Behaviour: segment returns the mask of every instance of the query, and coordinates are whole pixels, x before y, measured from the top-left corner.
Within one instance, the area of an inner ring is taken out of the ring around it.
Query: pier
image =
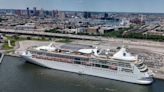
[[[1,65],[4,55],[3,53],[0,53],[0,63]]]

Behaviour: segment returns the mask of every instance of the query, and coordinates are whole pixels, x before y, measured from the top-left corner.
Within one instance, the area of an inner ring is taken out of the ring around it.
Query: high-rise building
[[[36,16],[39,16],[39,10],[36,10]]]
[[[30,17],[30,11],[28,6],[27,9],[27,16]]]
[[[46,10],[45,13],[46,16],[50,16],[51,15],[50,11]]]
[[[104,18],[108,18],[108,13],[105,13],[104,16]]]
[[[66,15],[65,12],[60,11],[59,13],[58,11],[58,17],[61,19],[65,19]]]
[[[57,18],[58,16],[58,11],[57,10],[53,10],[52,13],[52,17],[53,17]]]
[[[39,15],[40,17],[44,17],[44,11],[42,7],[40,11],[39,10]]]
[[[33,16],[37,16],[37,11],[35,6],[33,9]]]
[[[21,16],[22,15],[21,10],[15,10],[15,14],[19,16]]]
[[[91,13],[89,12],[84,12],[84,18],[91,18]]]

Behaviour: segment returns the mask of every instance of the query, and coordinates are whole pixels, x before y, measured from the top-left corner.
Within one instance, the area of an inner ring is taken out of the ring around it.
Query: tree
[[[19,39],[19,35],[13,35],[12,37],[17,40]]]
[[[44,37],[40,38],[43,40],[46,40],[46,38]]]
[[[57,28],[53,28],[55,29],[45,30],[45,32],[56,33],[61,33]]]
[[[31,40],[31,37],[27,37],[27,40]]]

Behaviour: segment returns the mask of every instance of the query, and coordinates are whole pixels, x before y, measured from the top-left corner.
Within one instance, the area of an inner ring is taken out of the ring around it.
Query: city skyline
[[[162,0],[100,0],[102,1],[96,0],[48,0],[50,1],[42,0],[11,0],[13,1],[7,0],[0,0],[0,8],[3,9],[25,9],[28,7],[30,7],[32,9],[33,7],[37,7],[37,9],[39,9],[43,8],[47,10],[54,10],[54,9],[66,11],[90,11],[107,12],[142,12],[159,13],[164,13],[164,7],[163,5],[164,1]]]

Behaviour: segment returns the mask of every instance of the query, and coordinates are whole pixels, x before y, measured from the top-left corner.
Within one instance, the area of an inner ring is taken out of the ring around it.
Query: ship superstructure
[[[140,84],[149,84],[153,82],[152,74],[150,72],[147,67],[144,63],[143,60],[138,59],[138,57],[132,55],[125,50],[127,49],[123,47],[120,49],[102,49],[95,47],[91,45],[73,44],[67,44],[60,46],[55,46],[51,44],[47,46],[33,47],[28,48],[22,55],[23,58],[30,62],[41,66],[50,68],[60,70],[90,75],[100,77],[118,80],[128,82]]]

